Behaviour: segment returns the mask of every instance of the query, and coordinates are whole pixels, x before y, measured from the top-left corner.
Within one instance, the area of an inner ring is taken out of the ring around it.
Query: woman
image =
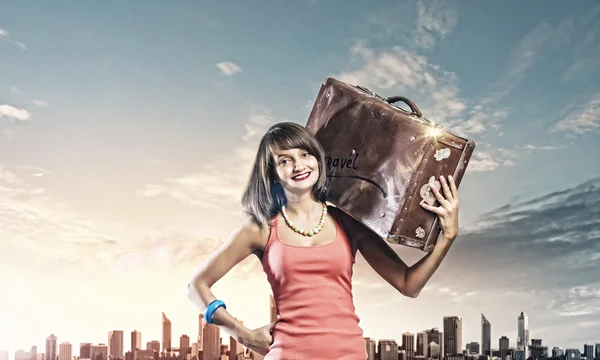
[[[267,360],[292,359],[334,359],[363,360],[367,358],[365,342],[354,307],[351,284],[352,268],[358,250],[379,275],[405,296],[416,297],[438,267],[458,233],[458,202],[456,185],[452,179],[440,178],[444,195],[435,189],[433,191],[441,206],[435,207],[425,204],[421,205],[439,216],[442,233],[436,247],[413,266],[408,267],[381,238],[342,212],[325,204],[326,196],[324,189],[326,177],[323,149],[316,139],[302,126],[294,123],[282,123],[272,126],[262,138],[248,184],[243,195],[242,202],[248,218],[226,243],[205,260],[188,284],[188,297],[204,312],[207,322],[215,324],[246,347],[266,356]],[[252,330],[245,327],[227,312],[225,304],[210,291],[211,287],[237,264],[253,253],[259,257],[272,289],[279,318],[271,324]]]

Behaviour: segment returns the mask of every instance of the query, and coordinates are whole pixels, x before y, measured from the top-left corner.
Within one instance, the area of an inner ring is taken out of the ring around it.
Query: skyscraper
[[[26,352],[22,350],[15,350],[14,355],[14,360],[26,360],[29,358],[29,354]]]
[[[366,338],[365,339],[366,347],[366,351],[368,356],[367,360],[376,360],[376,341],[373,339],[368,337]]]
[[[112,359],[123,359],[124,355],[124,332],[121,330],[114,330],[109,332],[108,336],[109,358]]]
[[[171,344],[172,337],[171,330],[172,327],[171,322],[166,316],[164,312],[162,314],[162,340],[163,352],[170,352],[172,347]]]
[[[581,354],[579,349],[572,349],[568,348],[567,350],[566,348],[565,355],[566,359],[573,360],[581,360]]]
[[[46,345],[45,352],[46,360],[57,360],[57,337],[53,334],[51,334],[46,340]]]
[[[213,324],[204,323],[203,335],[204,339],[203,344],[203,356],[204,360],[209,360],[218,359],[220,355],[220,328]]]
[[[411,332],[407,332],[402,335],[402,346],[405,351],[406,355],[406,360],[414,360],[415,356],[415,339],[414,334],[410,333]]]
[[[532,359],[544,359],[548,357],[547,345],[546,347],[542,343],[542,339],[531,339],[530,350],[531,355]]]
[[[443,344],[442,334],[437,327],[426,331],[428,340],[427,350],[430,357],[434,359],[440,359],[443,357],[439,355],[441,355],[443,350],[442,346]],[[432,345],[436,345],[435,353],[432,348]]]
[[[92,353],[92,344],[90,343],[80,343],[80,359],[91,359]]]
[[[600,343],[596,343],[595,346],[595,360],[600,360]]]
[[[69,342],[64,342],[60,344],[59,351],[59,360],[72,360],[72,346]]]
[[[482,333],[481,348],[481,354],[484,355],[491,356],[491,325],[490,323],[484,315],[485,314],[481,314],[481,329]]]
[[[417,341],[415,353],[416,356],[424,356],[425,358],[429,357],[428,352],[428,334],[425,332],[418,332],[417,335]]]
[[[91,359],[94,360],[106,360],[108,357],[108,346],[105,344],[99,344],[97,345],[92,345],[91,348]]]
[[[204,317],[204,316],[201,312],[199,315],[199,323],[197,343],[198,345],[198,350],[201,351],[203,350],[203,331],[205,322]]]
[[[160,353],[160,341],[154,340],[153,341],[147,342],[146,349],[146,350],[153,351]]]
[[[180,356],[181,356],[185,359],[187,354],[190,353],[190,340],[189,336],[185,335],[182,335],[180,338],[180,346],[179,344],[180,352]]]
[[[529,356],[529,351],[528,347],[529,343],[529,329],[528,318],[527,313],[521,312],[518,318],[518,331],[517,346],[517,350],[520,350],[524,352],[524,359],[527,359]]]
[[[594,358],[594,346],[591,344],[584,344],[584,352],[583,356],[584,356],[589,360]]]
[[[552,357],[558,357],[564,355],[565,353],[564,349],[563,349],[559,347],[554,347],[552,350]]]
[[[379,360],[398,360],[398,346],[395,340],[379,340],[378,346]]]
[[[462,317],[450,316],[452,317],[444,317],[443,342],[444,356],[452,355],[461,353],[462,345]]]
[[[466,350],[468,355],[475,355],[480,354],[480,344],[477,342],[471,342],[466,345]]]
[[[142,333],[136,330],[131,331],[131,350],[132,354],[135,353],[135,350],[141,350],[142,348]]]
[[[502,336],[499,341],[499,345],[500,355],[501,360],[506,360],[506,356],[508,355],[509,345],[509,338],[505,336]]]

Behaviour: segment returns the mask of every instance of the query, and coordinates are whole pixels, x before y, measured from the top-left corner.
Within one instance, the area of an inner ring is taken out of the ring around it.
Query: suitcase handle
[[[407,104],[410,108],[413,114],[414,114],[419,117],[423,117],[421,112],[414,102],[407,98],[400,96],[393,96],[385,99],[388,103],[392,104],[396,102],[401,101]]]

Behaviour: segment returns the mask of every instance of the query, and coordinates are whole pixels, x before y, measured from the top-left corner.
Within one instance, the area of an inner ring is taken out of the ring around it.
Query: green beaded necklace
[[[282,214],[287,225],[294,231],[302,235],[311,237],[321,231],[326,221],[327,208],[327,204],[323,202],[323,208],[321,218],[317,226],[311,230],[305,230],[294,225],[289,218],[284,205],[282,207]]]

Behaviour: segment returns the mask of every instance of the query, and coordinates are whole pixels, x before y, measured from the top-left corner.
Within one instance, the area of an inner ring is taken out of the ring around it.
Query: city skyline
[[[592,160],[600,151],[600,65],[600,5],[596,0],[455,2],[444,0],[385,2],[300,0],[289,2],[186,2],[177,6],[159,0],[86,2],[34,0],[3,0],[0,9],[0,263],[0,325],[0,348],[29,348],[29,338],[41,342],[51,333],[75,342],[105,338],[110,328],[139,329],[144,337],[163,341],[157,314],[166,311],[173,334],[192,334],[197,327],[197,311],[185,295],[183,289],[200,263],[223,243],[243,221],[240,199],[260,137],[274,122],[291,121],[305,125],[322,81],[328,76],[370,89],[382,96],[405,96],[415,102],[426,118],[476,142],[475,152],[460,186],[459,234],[440,266],[416,299],[403,296],[376,273],[359,253],[353,271],[353,297],[361,328],[373,338],[400,338],[404,332],[419,333],[425,323],[441,327],[444,316],[461,315],[464,341],[481,341],[481,312],[490,320],[492,340],[505,335],[515,344],[517,313],[528,313],[530,337],[578,348],[600,329],[600,162]],[[254,255],[239,264],[211,289],[227,306],[228,311],[252,329],[268,324],[270,287],[260,263]],[[418,250],[390,245],[409,266],[426,255]]]
[[[186,345],[190,346],[191,338],[201,342],[207,330],[207,325],[201,313],[196,319],[198,326],[197,336],[185,333],[180,335],[175,335],[175,343],[171,331],[172,325],[165,312],[162,312],[162,330],[160,336],[161,340],[154,339],[144,340],[143,336],[144,332],[137,329],[128,330],[118,329],[108,330],[107,340],[94,342],[87,339],[78,343],[60,339],[55,333],[51,333],[45,340],[45,347],[34,344],[26,348],[17,348],[9,350],[0,346],[0,351],[9,351],[9,360],[24,360],[15,358],[16,352],[22,351],[27,352],[35,346],[38,354],[45,354],[46,349],[55,347],[63,349],[62,345],[69,345],[69,351],[72,356],[80,356],[80,346],[87,344],[91,346],[106,346],[108,355],[113,355],[113,346],[110,339],[113,333],[120,333],[120,350],[124,355],[127,351],[125,344],[129,344],[129,351],[133,351],[134,345],[138,350],[160,349],[159,353],[164,353],[166,349],[172,349],[168,352],[177,352],[180,348],[180,342],[182,338],[186,339]],[[451,329],[456,320],[460,323],[459,327],[462,336],[462,316],[445,316],[442,322],[442,326],[430,326],[415,332],[403,332],[396,338],[392,336],[377,338],[364,334],[366,340],[371,339],[377,343],[387,340],[394,340],[399,346],[404,344],[407,340],[412,343],[412,351],[418,353],[418,337],[421,333],[432,330],[437,330],[442,334]],[[517,316],[516,335],[511,340],[510,336],[502,335],[496,338],[492,336],[491,347],[491,351],[499,351],[502,347],[502,341],[508,339],[507,349],[519,350],[522,344],[519,340],[519,334],[526,333],[529,337],[528,318],[526,312],[522,312]],[[590,345],[595,349],[597,344],[600,349],[600,337],[595,340],[586,342],[577,347],[566,347],[559,344],[550,344],[542,339],[543,343],[550,351],[555,348],[559,348],[563,350],[574,349],[579,351],[583,354],[585,350],[585,345]],[[461,337],[459,353],[467,349],[470,344],[477,344],[480,350],[477,354],[484,354],[483,342],[466,340]],[[484,325],[487,331],[493,329],[493,324],[481,313],[481,340],[484,335]],[[270,297],[269,305],[270,317],[271,322],[276,315],[272,296]],[[222,333],[217,340],[221,340],[223,344],[231,348],[231,338],[227,335],[223,337]],[[68,359],[60,357],[60,351],[55,349],[55,357],[58,356],[58,360],[72,360],[70,355]],[[446,337],[442,337],[444,345],[440,351],[446,353]],[[127,342],[127,334],[131,334],[131,342]],[[215,350],[220,350],[219,346],[215,346]],[[530,338],[528,346],[533,343]],[[535,336],[531,339],[541,339]]]

